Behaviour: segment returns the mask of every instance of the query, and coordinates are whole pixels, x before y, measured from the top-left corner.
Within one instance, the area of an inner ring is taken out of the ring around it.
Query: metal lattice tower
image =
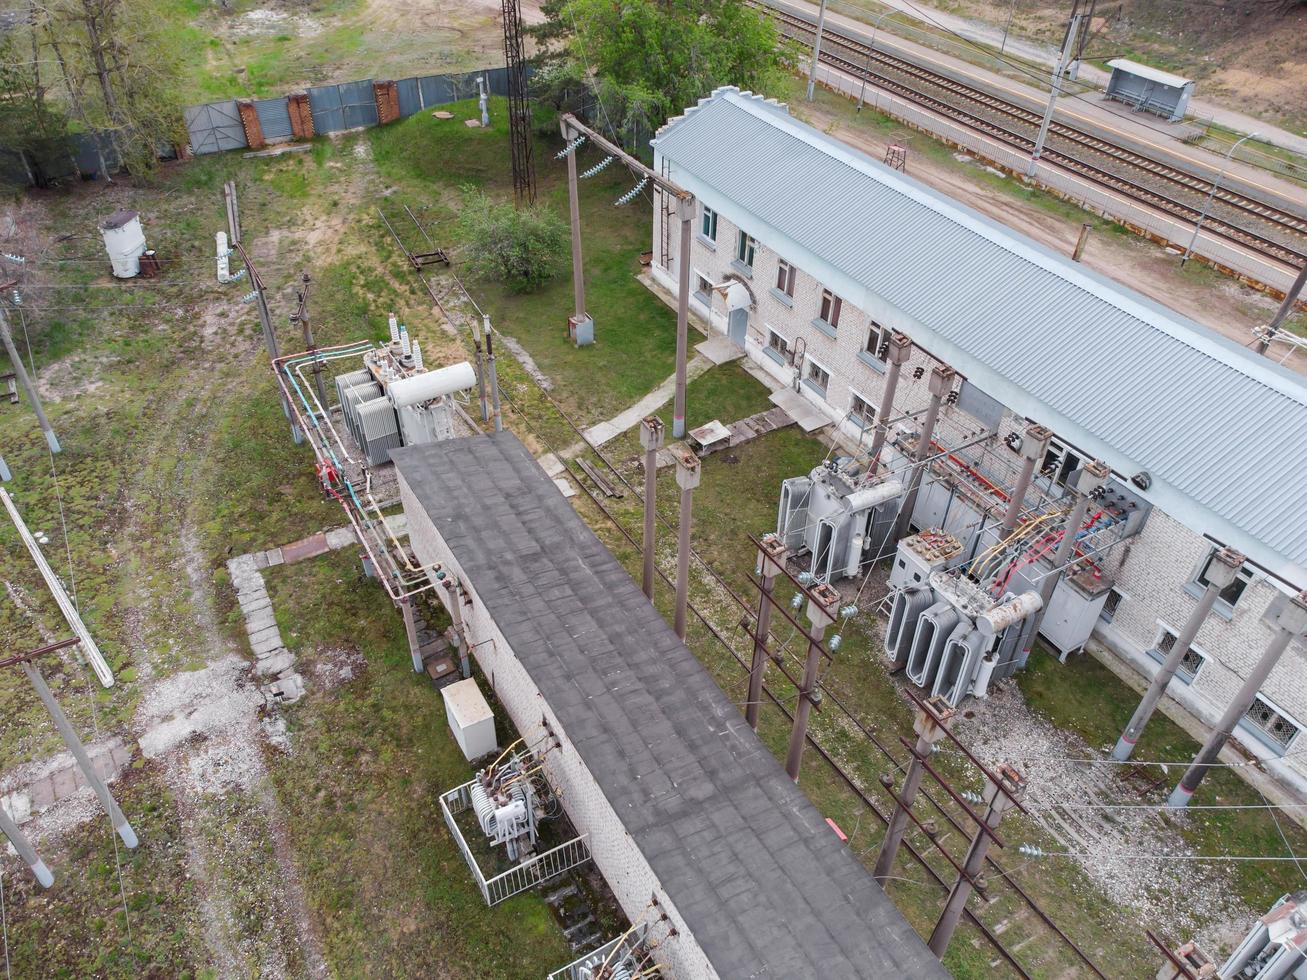
[[[530,120],[522,42],[522,23],[518,0],[502,0],[503,35],[507,72],[510,134],[515,201],[518,205],[534,203],[536,194],[534,167],[531,149]]]

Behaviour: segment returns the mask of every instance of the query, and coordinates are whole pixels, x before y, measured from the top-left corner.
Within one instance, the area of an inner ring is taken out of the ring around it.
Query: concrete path
[[[591,446],[600,447],[636,425],[643,419],[655,411],[674,396],[676,377],[674,372],[656,388],[613,418],[595,425],[584,431],[585,441]],[[697,353],[686,365],[687,383],[703,374],[713,366],[715,362]],[[563,451],[564,455],[571,456],[584,450],[586,446],[579,443]],[[670,429],[671,419],[664,420]]]
[[[57,803],[71,796],[90,785],[70,754],[65,751],[41,766],[47,771],[24,786],[0,797],[0,804],[16,823],[22,824]],[[111,782],[121,770],[129,764],[133,750],[117,737],[112,737],[99,744],[87,744],[86,749],[94,769],[105,782]]]
[[[745,356],[745,350],[724,334],[714,334],[708,339],[695,345],[695,351],[708,359],[714,365],[719,365],[733,361]]]
[[[831,420],[799,393],[787,387],[773,392],[769,400],[784,410],[798,423],[806,434],[831,424]]]

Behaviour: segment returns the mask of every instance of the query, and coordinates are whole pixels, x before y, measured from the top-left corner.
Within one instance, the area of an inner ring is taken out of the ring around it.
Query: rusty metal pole
[[[923,476],[926,461],[932,454],[933,437],[939,411],[945,397],[951,390],[955,376],[953,369],[945,366],[937,366],[932,369],[929,384],[930,400],[919,437],[908,488],[897,520],[894,536],[896,540],[902,538],[908,531]]]
[[[1146,692],[1110,756],[1113,761],[1124,761],[1128,759],[1160,700],[1223,589],[1233,583],[1244,560],[1244,555],[1225,547],[1217,552],[1207,566],[1206,577],[1208,584]]]
[[[701,468],[699,458],[688,448],[682,447],[676,454],[676,480],[681,489],[680,502],[680,516],[678,534],[677,575],[674,625],[677,636],[684,642],[686,636],[686,615],[688,598],[691,518],[693,490],[700,484]]]
[[[12,365],[15,374],[24,391],[36,417],[51,451],[58,454],[62,448],[46,415],[36,387],[15,347],[5,310],[0,306],[0,338]]]
[[[945,953],[982,869],[991,841],[990,835],[978,827],[964,862],[962,871],[948,897],[945,907],[928,943],[929,949],[941,960]],[[986,827],[992,830],[997,827],[1004,813],[1018,802],[1026,787],[1025,781],[1019,772],[1009,765],[1002,765],[998,772],[999,784],[988,780],[984,795],[987,806],[983,819]]]
[[[914,723],[914,729],[918,736],[901,791],[895,799],[895,807],[872,874],[883,887],[890,876],[897,852],[901,844],[909,822],[909,814],[919,790],[924,770],[923,762],[933,752],[935,744],[946,734],[946,730],[956,712],[943,698],[933,697],[923,703]],[[887,789],[893,786],[892,777],[888,775]]]
[[[812,706],[821,702],[821,693],[816,681],[822,653],[821,642],[825,631],[834,620],[840,596],[830,585],[822,584],[810,589],[807,613],[811,626],[804,674],[795,711],[790,742],[786,762],[786,771],[792,780],[798,781],[806,738],[809,718]]]
[[[685,436],[688,341],[688,311],[692,241],[692,228],[695,206],[695,199],[687,196],[678,199],[677,212],[681,222],[679,249],[677,261],[678,280],[675,388],[673,430],[673,438],[679,439]]]
[[[782,541],[775,533],[767,533],[760,540],[760,553],[755,566],[761,582],[759,605],[745,707],[746,721],[755,732],[758,728],[759,714],[767,656],[767,639],[770,627],[770,618],[773,601],[772,597],[776,578],[783,570],[789,552]]]
[[[1091,222],[1083,222],[1078,239],[1072,254],[1072,260],[1076,262],[1080,262],[1084,252],[1092,226]]]
[[[651,602],[654,596],[655,566],[656,491],[657,483],[657,453],[664,443],[664,426],[660,417],[651,415],[640,422],[640,439],[644,452],[644,510],[642,590]]]
[[[893,414],[893,402],[902,366],[910,359],[912,345],[910,339],[905,335],[896,331],[890,336],[886,358],[888,367],[884,389],[876,421],[875,431],[869,453],[870,460],[876,460],[886,440],[888,432],[888,420]]]
[[[1298,298],[1307,283],[1307,264],[1305,264],[1289,289],[1281,306],[1275,316],[1262,333],[1257,352],[1264,354],[1277,334],[1281,326],[1295,306]]]
[[[1023,459],[1022,468],[1009,500],[1009,504],[999,531],[999,541],[1006,540],[1013,533],[1036,468],[1044,456],[1052,436],[1051,431],[1042,425],[1032,424],[1026,429],[1021,448]]]
[[[52,887],[54,877],[29,840],[4,808],[0,806],[0,829],[13,845],[20,858],[29,868],[38,882],[44,888]]]
[[[1278,595],[1263,615],[1263,621],[1275,631],[1259,660],[1229,704],[1168,800],[1167,807],[1176,808],[1186,807],[1208,770],[1217,763],[1220,751],[1229,739],[1236,725],[1245,715],[1276,664],[1292,641],[1307,634],[1307,590],[1293,597]]]

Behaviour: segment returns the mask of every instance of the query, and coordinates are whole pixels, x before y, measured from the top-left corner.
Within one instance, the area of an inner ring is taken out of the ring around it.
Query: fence
[[[160,148],[160,159],[170,159],[190,153],[200,155],[237,149],[258,149],[271,144],[359,128],[383,125],[427,109],[472,97],[478,93],[477,78],[485,77],[492,95],[507,95],[507,70],[502,67],[467,72],[413,77],[395,81],[370,79],[314,87],[273,99],[225,99],[183,109],[189,146]],[[78,133],[37,153],[21,154],[0,148],[0,185],[43,186],[60,179],[91,177],[122,170],[110,133]]]

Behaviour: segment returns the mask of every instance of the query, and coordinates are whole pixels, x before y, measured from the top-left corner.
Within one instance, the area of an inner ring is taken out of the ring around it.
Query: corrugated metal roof
[[[671,176],[772,248],[813,271],[825,264],[833,286],[885,302],[911,320],[902,326],[912,339],[1014,411],[1042,423],[1127,476],[1146,470],[1154,480],[1147,497],[1178,520],[1233,547],[1301,588],[1307,585],[1307,390],[1302,378],[1166,308],[1084,268],[790,117],[785,107],[727,87],[663,127],[653,145],[671,163]]]
[[[1120,70],[1126,73],[1147,79],[1169,87],[1178,88],[1191,84],[1191,80],[1127,59],[1119,58],[1106,62],[1109,67]]]

